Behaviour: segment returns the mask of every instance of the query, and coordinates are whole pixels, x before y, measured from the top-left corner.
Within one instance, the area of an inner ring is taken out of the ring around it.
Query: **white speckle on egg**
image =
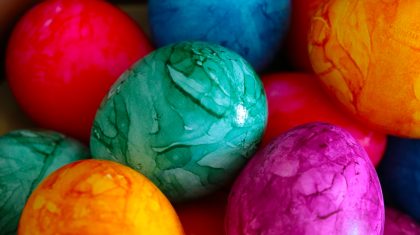
[[[240,126],[243,126],[245,122],[248,117],[248,112],[245,107],[241,104],[235,107],[236,114],[236,120],[235,118],[236,123]]]

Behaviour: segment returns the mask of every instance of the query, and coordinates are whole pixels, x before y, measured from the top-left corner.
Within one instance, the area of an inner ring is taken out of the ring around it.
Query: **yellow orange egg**
[[[53,234],[80,235],[100,234],[149,235],[182,235],[183,231],[176,213],[167,199],[146,177],[125,166],[113,162],[97,160],[85,160],[64,166],[46,178],[31,195],[24,209],[19,225],[18,234],[45,235]]]
[[[355,1],[331,0],[325,2],[312,19],[309,40],[309,51],[313,68],[329,91],[350,111],[366,123],[388,133],[408,137],[420,137],[420,23],[419,19],[420,1],[416,0],[361,0]]]

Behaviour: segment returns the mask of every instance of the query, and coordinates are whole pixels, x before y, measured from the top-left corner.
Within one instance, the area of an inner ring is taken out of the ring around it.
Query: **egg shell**
[[[386,216],[385,223],[384,235],[419,235],[420,233],[420,227],[413,219],[406,215],[392,208],[388,207],[387,206],[385,213]]]
[[[311,123],[293,129],[283,134],[255,155],[238,177],[232,189],[228,202],[226,226],[228,235],[253,235],[261,234],[270,235],[287,234],[291,235],[310,234],[327,234],[331,235],[352,234],[383,234],[384,218],[384,207],[381,189],[377,175],[366,153],[351,135],[342,129],[328,124],[318,123]]]
[[[115,6],[103,0],[47,0],[39,3],[24,15],[13,30],[7,49],[6,62],[7,78],[14,95],[23,111],[39,126],[64,133],[85,142],[89,141],[91,128],[95,114],[102,100],[118,77],[139,59],[152,51],[152,46],[139,26],[128,16]]]
[[[181,201],[211,193],[233,180],[241,168],[255,151],[265,128],[267,117],[267,109],[266,98],[263,86],[258,76],[249,64],[237,54],[221,46],[202,42],[182,42],[158,49],[146,57],[126,72],[112,88],[109,94],[104,100],[95,118],[91,139],[91,150],[94,157],[123,163],[144,174],[150,179],[173,201]]]
[[[66,164],[82,159],[86,159],[89,155],[88,149],[78,142],[55,132],[39,131],[20,130],[14,131],[0,137],[0,221],[0,234],[16,234],[19,219],[27,199],[32,192],[39,183],[52,172]]]
[[[91,235],[97,234],[106,235],[125,234],[130,235],[139,234],[182,235],[183,231],[177,215],[169,202],[156,186],[151,183],[146,177],[127,167],[114,162],[99,160],[85,160],[66,165],[47,177],[38,187],[30,197],[20,219],[18,234],[39,234],[48,235],[52,234]]]
[[[245,58],[253,65],[256,70],[262,70],[271,62],[279,48],[288,29],[291,9],[289,0],[208,0],[204,1],[188,0],[150,0],[148,2],[150,27],[153,40],[158,47],[164,46],[169,44],[187,40],[195,40],[206,41],[216,43],[233,50]]]
[[[415,0],[397,1],[369,0],[351,1],[331,0],[325,2],[313,17],[311,23],[311,31],[309,35],[309,54],[314,70],[332,95],[348,110],[365,123],[370,125],[384,132],[402,137],[420,138],[420,82],[418,74],[420,73],[420,34],[418,20],[418,12],[420,12],[420,1]]]
[[[302,73],[277,73],[275,74],[269,74],[262,77],[267,96],[269,113],[267,127],[263,139],[263,146],[269,143],[268,142],[282,133],[296,126],[312,122],[324,122],[340,126],[351,133],[354,138],[362,145],[368,154],[373,164],[376,166],[382,158],[386,145],[386,135],[371,129],[365,126],[342,109],[328,95],[322,88],[320,82],[317,80],[315,75]]]
[[[420,221],[420,179],[418,175],[420,171],[420,140],[414,139],[407,139],[395,137],[389,137],[386,151],[383,159],[378,167],[378,172],[381,182],[385,198],[388,202],[393,204],[396,208],[406,213],[418,221]]]

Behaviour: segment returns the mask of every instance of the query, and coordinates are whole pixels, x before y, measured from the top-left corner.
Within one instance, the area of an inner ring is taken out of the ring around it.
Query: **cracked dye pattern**
[[[420,9],[420,1],[414,0],[391,0],[387,1],[379,0],[360,0],[354,1],[333,0],[325,2],[312,19],[311,31],[309,37],[309,52],[313,68],[330,92],[351,112],[363,121],[385,132],[395,135],[407,137],[420,137],[420,79],[418,75],[420,71],[420,36],[418,16]]]
[[[118,234],[131,235],[149,234],[154,235],[184,235],[180,221],[170,203],[158,188],[144,176],[126,166],[111,161],[93,160],[84,160],[66,165],[47,177],[31,195],[23,211],[19,226],[18,235],[114,235]]]
[[[152,36],[156,45],[160,47],[173,43],[188,40],[192,40],[207,41],[219,44],[233,50],[245,58],[253,65],[256,70],[260,71],[272,61],[289,27],[290,16],[291,12],[290,0],[208,0],[204,1],[190,0],[148,0],[149,19]]]
[[[12,132],[0,137],[0,235],[12,235],[16,233],[19,219],[28,197],[35,188],[44,178],[57,169],[64,165],[78,160],[87,158],[90,155],[88,149],[76,141],[55,132],[46,132],[21,130]]]
[[[93,157],[116,161],[127,165],[141,172],[154,182],[172,201],[179,201],[207,194],[219,188],[233,179],[256,149],[265,128],[267,117],[267,107],[265,94],[261,81],[248,63],[234,52],[217,45],[200,42],[184,42],[156,50],[125,73],[113,87],[97,113],[92,131],[91,142],[91,149]]]
[[[385,224],[384,235],[419,235],[420,233],[420,227],[413,219],[406,215],[394,209],[388,207],[387,206],[385,216],[386,214]]]
[[[378,168],[378,172],[381,182],[383,190],[387,203],[391,203],[397,208],[406,213],[415,219],[420,222],[420,174],[420,140],[416,139],[406,139],[394,137],[389,137],[386,151],[383,159]]]
[[[312,123],[291,130],[281,135],[253,157],[237,179],[229,197],[226,226],[228,235],[276,235],[280,234],[297,235],[316,235],[320,234],[337,235],[347,234],[358,235],[382,235],[384,223],[384,207],[381,189],[375,170],[366,153],[351,135],[340,128],[328,124]]]

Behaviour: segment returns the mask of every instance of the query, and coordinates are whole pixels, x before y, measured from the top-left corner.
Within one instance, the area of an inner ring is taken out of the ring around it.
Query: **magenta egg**
[[[349,133],[338,127],[329,124],[319,123],[313,123],[300,126],[281,135],[256,154],[243,170],[233,186],[229,199],[227,212],[226,227],[227,235],[275,235],[282,234],[295,235],[308,234],[315,235],[319,234],[338,235],[344,234],[377,235],[382,235],[384,227],[384,206],[382,193],[377,174],[365,151]]]

